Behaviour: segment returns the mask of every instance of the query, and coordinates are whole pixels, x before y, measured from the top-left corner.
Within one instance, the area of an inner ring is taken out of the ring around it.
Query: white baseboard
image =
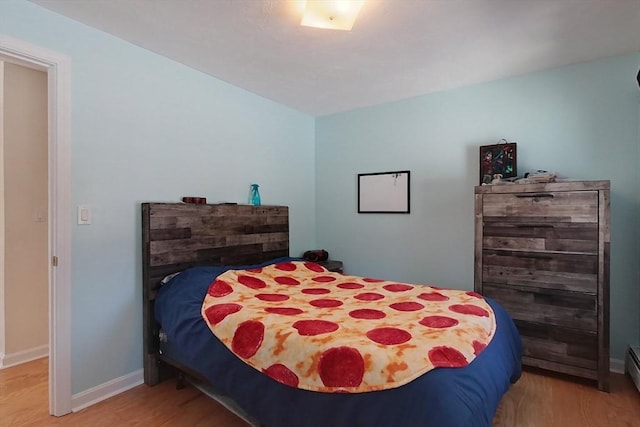
[[[625,374],[625,361],[623,360],[610,358],[610,372],[621,374]]]
[[[143,368],[131,373],[115,379],[76,394],[72,395],[71,400],[72,411],[76,412],[128,390],[144,383],[144,377]]]
[[[28,362],[45,357],[49,355],[49,345],[43,345],[30,349],[24,350],[17,352],[8,354],[4,354],[0,353],[0,369],[6,368]]]

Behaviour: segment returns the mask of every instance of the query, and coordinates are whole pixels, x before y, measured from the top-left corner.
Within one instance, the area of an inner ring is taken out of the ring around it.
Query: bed
[[[202,384],[216,396],[224,396],[223,403],[236,409],[250,423],[270,427],[311,426],[491,426],[494,414],[503,395],[520,376],[522,351],[519,335],[512,321],[503,308],[490,299],[483,300],[495,314],[495,329],[487,346],[466,366],[453,368],[437,367],[400,386],[383,390],[363,392],[320,392],[283,384],[244,362],[216,337],[203,317],[203,302],[216,279],[237,271],[267,269],[285,263],[296,263],[297,259],[289,257],[288,236],[288,208],[283,206],[201,205],[146,203],[142,205],[143,233],[143,262],[144,362],[145,384],[153,385],[179,372]],[[180,272],[168,280],[167,276]]]

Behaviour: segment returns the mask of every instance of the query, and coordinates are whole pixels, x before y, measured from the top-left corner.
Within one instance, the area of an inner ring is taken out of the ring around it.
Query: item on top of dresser
[[[504,179],[502,174],[494,174],[493,178],[490,184],[491,185],[496,185],[513,184],[514,182],[515,181],[511,178]]]
[[[188,197],[184,197],[182,198],[182,202],[190,204],[206,204],[206,198],[204,197],[196,197],[190,196]]]
[[[517,144],[514,142],[509,142],[505,139],[500,139],[497,144],[491,145],[480,146],[479,153],[480,184],[490,184],[495,174],[501,174],[503,179],[517,177]]]
[[[254,183],[255,184],[251,184],[250,188],[249,203],[250,205],[259,206],[261,205],[261,198],[259,192],[259,185]]]
[[[327,251],[323,249],[318,249],[320,250],[309,250],[305,252],[304,251],[303,257],[305,260],[314,262],[321,261],[325,261],[328,259],[329,255]]]
[[[550,172],[543,170],[537,170],[537,171],[530,173],[525,174],[525,178],[531,183],[547,183],[556,181],[557,175],[555,172]]]

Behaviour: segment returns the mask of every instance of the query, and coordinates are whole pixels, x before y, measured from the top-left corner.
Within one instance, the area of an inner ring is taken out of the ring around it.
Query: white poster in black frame
[[[358,174],[358,213],[393,213],[410,214],[410,171],[409,170],[398,171]]]

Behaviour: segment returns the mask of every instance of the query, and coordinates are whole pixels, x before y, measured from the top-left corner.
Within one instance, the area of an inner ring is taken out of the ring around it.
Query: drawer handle
[[[550,193],[526,193],[522,194],[517,194],[516,197],[519,198],[537,198],[541,197],[546,198],[554,198],[554,195]]]
[[[554,225],[552,224],[517,224],[516,227],[519,228],[554,228]]]
[[[544,254],[515,254],[516,257],[523,258],[531,258],[542,259],[546,259],[548,260],[553,259],[553,256]]]

